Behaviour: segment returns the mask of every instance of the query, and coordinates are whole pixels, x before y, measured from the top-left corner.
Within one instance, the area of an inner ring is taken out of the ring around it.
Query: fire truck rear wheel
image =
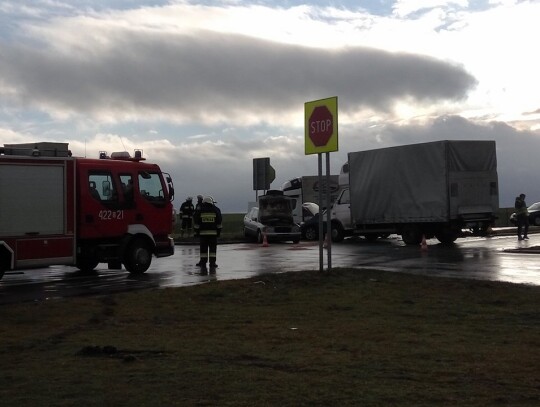
[[[149,245],[145,240],[140,238],[135,238],[128,247],[124,257],[124,265],[127,271],[133,274],[141,274],[147,271],[150,266],[152,258],[152,253],[151,249]]]
[[[91,257],[85,257],[81,256],[77,258],[77,260],[76,267],[83,272],[86,273],[92,272],[97,266],[99,263],[99,261]]]

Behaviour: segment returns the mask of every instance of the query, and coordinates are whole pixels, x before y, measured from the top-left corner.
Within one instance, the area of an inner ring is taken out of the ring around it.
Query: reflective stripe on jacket
[[[201,236],[216,236],[218,232],[222,227],[222,220],[221,211],[214,205],[205,203],[201,205],[201,212],[196,212],[194,217],[195,223],[195,230],[198,231]]]

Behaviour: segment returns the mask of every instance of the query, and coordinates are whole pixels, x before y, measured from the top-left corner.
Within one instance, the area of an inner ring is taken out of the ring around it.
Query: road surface
[[[154,260],[149,270],[142,276],[132,276],[124,270],[109,270],[101,263],[95,273],[83,274],[71,267],[57,266],[20,272],[8,272],[0,282],[0,304],[23,301],[39,301],[70,296],[103,294],[147,288],[157,288],[186,286],[218,280],[241,279],[269,273],[304,270],[319,270],[319,242],[301,242],[300,244],[284,243],[272,243],[267,247],[254,243],[224,244],[218,247],[218,267],[215,273],[203,272],[195,265],[198,261],[198,245],[177,245],[174,256]],[[349,267],[359,269],[377,269],[428,276],[479,279],[536,285],[540,285],[540,234],[533,234],[528,241],[518,242],[515,236],[498,236],[487,238],[459,238],[454,246],[442,246],[436,239],[428,240],[427,248],[405,246],[401,240],[395,237],[371,243],[361,240],[351,240],[331,246],[332,268]],[[324,249],[324,263],[326,268],[327,255]]]

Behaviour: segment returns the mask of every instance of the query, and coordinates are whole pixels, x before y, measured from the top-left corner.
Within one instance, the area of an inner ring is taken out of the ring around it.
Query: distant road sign
[[[338,135],[337,112],[337,97],[329,98],[305,103],[305,154],[311,154],[327,152],[338,151]]]
[[[270,164],[270,158],[267,157],[263,158],[253,158],[253,190],[266,190],[270,189],[270,185],[275,179],[275,172],[274,168]]]

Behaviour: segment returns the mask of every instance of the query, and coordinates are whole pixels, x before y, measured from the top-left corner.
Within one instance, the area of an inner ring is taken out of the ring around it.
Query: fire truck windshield
[[[156,173],[150,173],[145,171],[140,173],[138,178],[140,194],[146,199],[150,201],[154,201],[161,202],[165,201],[165,195],[163,187],[161,180],[160,174]]]

